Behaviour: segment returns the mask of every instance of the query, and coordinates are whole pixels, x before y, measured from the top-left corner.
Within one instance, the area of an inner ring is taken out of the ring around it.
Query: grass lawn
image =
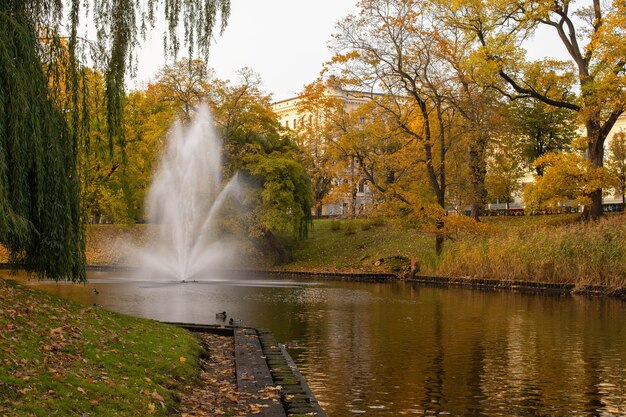
[[[198,372],[198,359],[202,350],[198,339],[188,332],[153,321],[124,316],[95,307],[89,307],[58,298],[0,278],[0,416],[119,416],[168,415],[177,408],[180,387],[194,381]]]
[[[434,254],[434,236],[412,229],[402,229],[378,222],[370,222],[362,220],[336,220],[322,219],[315,220],[309,234],[308,239],[299,241],[288,237],[283,237],[292,250],[294,262],[279,266],[275,269],[320,271],[387,272],[384,266],[378,267],[373,264],[377,259],[400,255],[409,258],[419,257],[422,262],[432,261]]]

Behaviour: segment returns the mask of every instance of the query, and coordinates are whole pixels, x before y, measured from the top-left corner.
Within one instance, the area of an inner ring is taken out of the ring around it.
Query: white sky
[[[217,36],[209,58],[209,66],[214,69],[218,78],[236,80],[238,70],[246,66],[251,68],[261,76],[264,90],[273,95],[273,99],[277,101],[295,96],[301,91],[304,85],[310,83],[318,76],[323,64],[332,57],[326,45],[335,31],[335,24],[344,17],[357,12],[355,5],[358,0],[231,0],[231,15],[225,32],[222,37]],[[147,82],[153,80],[157,71],[165,64],[162,42],[162,29],[156,28],[138,52],[137,78],[130,83],[131,87],[136,86],[140,87]],[[549,30],[537,31],[535,38],[528,46],[528,57],[533,59],[550,54],[558,53],[557,57],[565,58],[563,47],[558,47],[559,41],[555,33]]]
[[[231,0],[231,15],[226,30],[222,36],[217,36],[209,56],[209,66],[213,68],[218,78],[237,80],[237,70],[247,66],[261,75],[264,91],[273,94],[273,100],[281,100],[295,96],[301,91],[304,85],[310,83],[318,76],[324,62],[332,58],[326,44],[330,39],[337,21],[349,14],[356,12],[356,0]],[[152,80],[165,61],[160,30],[157,28],[138,54],[137,79],[131,85],[139,85],[143,82]]]

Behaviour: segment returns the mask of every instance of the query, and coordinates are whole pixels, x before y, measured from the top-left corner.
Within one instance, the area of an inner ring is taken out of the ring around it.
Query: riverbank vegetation
[[[282,243],[291,252],[292,262],[277,264],[274,251],[266,250],[264,241],[242,241],[238,246],[244,262],[239,265],[244,268],[320,272],[402,273],[407,271],[412,258],[420,264],[420,274],[425,275],[576,284],[580,286],[589,285],[601,285],[616,289],[626,288],[626,243],[623,238],[626,234],[626,219],[624,214],[609,215],[597,222],[581,222],[579,213],[535,216],[505,216],[485,217],[479,228],[463,227],[449,229],[446,244],[441,256],[437,256],[432,244],[433,233],[426,233],[418,228],[407,228],[381,218],[369,219],[323,219],[314,221],[308,239],[300,240],[289,234],[278,235]],[[87,259],[89,264],[114,264],[133,265],[133,259],[127,256],[129,243],[141,245],[151,240],[157,233],[153,225],[122,226],[118,225],[93,225],[87,228]]]
[[[539,216],[486,217],[480,230],[461,229],[450,233],[441,256],[437,257],[432,246],[432,235],[413,229],[409,230],[379,221],[363,220],[321,220],[315,222],[309,239],[305,241],[291,241],[294,262],[279,267],[284,270],[374,272],[406,272],[412,258],[418,261],[423,275],[443,276],[458,278],[466,277],[492,279],[575,284],[579,286],[600,285],[615,289],[626,289],[626,243],[623,238],[626,234],[626,220],[624,215],[605,216],[601,221],[589,223],[579,221],[579,214]],[[402,271],[392,271],[398,268],[397,263],[385,264],[386,260],[402,258]]]
[[[571,222],[567,217],[552,219],[548,218],[546,222],[527,223],[516,227],[510,223],[508,228],[502,221],[489,222],[498,228],[496,233],[469,237],[451,244],[432,270],[434,274],[451,277],[472,277],[490,279],[559,283],[570,283],[579,286],[604,286],[617,290],[626,288],[626,242],[623,237],[626,236],[626,219],[624,215],[613,215],[591,223]],[[512,218],[509,223],[522,222],[516,218]]]

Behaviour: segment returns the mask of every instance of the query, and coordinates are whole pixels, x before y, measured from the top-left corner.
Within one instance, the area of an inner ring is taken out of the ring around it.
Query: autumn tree
[[[81,281],[85,278],[84,232],[77,161],[86,127],[85,107],[79,94],[83,69],[80,64],[81,53],[94,45],[92,57],[104,75],[108,142],[123,144],[123,119],[124,81],[135,47],[144,28],[155,21],[155,14],[159,9],[159,2],[150,1],[147,5],[131,0],[93,2],[91,9],[97,35],[95,42],[81,43],[78,32],[82,8],[92,2],[77,0],[68,1],[66,22],[62,1],[9,0],[0,2],[0,160],[0,242],[10,251],[11,261],[48,278]],[[168,49],[175,53],[185,42],[193,53],[196,48],[206,57],[217,17],[221,14],[223,25],[229,13],[230,0],[173,0],[162,6],[169,28],[165,38]],[[68,97],[68,106],[58,108],[55,98],[61,92]],[[184,42],[177,39],[181,20],[184,27]],[[61,33],[67,20],[68,33]],[[66,57],[66,65],[59,64]]]
[[[502,136],[502,130],[506,127],[502,120],[502,104],[495,92],[483,86],[476,80],[480,78],[479,70],[471,61],[471,46],[459,30],[453,27],[439,27],[431,33],[437,42],[435,53],[440,61],[446,63],[445,70],[448,76],[445,95],[458,116],[449,121],[448,127],[451,131],[447,136],[454,137],[467,149],[465,174],[463,179],[465,198],[470,202],[470,216],[478,222],[488,194],[485,183],[488,173],[488,150],[498,136]],[[427,8],[427,13],[432,14],[431,10]]]
[[[568,109],[576,113],[586,132],[586,146],[585,157],[593,168],[602,168],[604,161],[604,145],[608,134],[625,107],[625,97],[623,93],[626,81],[626,44],[623,39],[626,26],[626,6],[623,1],[605,2],[594,0],[577,8],[569,1],[510,1],[494,2],[478,0],[460,0],[453,2],[439,2],[438,16],[443,23],[463,30],[476,45],[474,63],[482,69],[484,84],[491,86],[513,100],[526,98],[535,100],[560,109]],[[569,62],[550,59],[528,61],[521,44],[540,27],[552,30],[569,56]],[[592,219],[598,218],[602,212],[602,188],[589,189],[589,205],[585,206],[585,217]]]
[[[418,210],[429,204],[435,204],[439,208],[428,212],[435,214],[433,220],[442,228],[446,205],[446,155],[451,145],[449,123],[452,117],[453,107],[447,97],[448,65],[436,52],[439,47],[437,37],[433,35],[435,25],[426,17],[422,1],[395,1],[369,0],[359,2],[360,14],[345,18],[339,25],[333,42],[335,53],[334,64],[340,68],[345,79],[360,88],[368,87],[370,91],[378,90],[385,92],[386,100],[372,99],[395,117],[395,122],[405,133],[409,140],[419,144],[420,152],[414,155],[415,160],[423,164],[432,194],[432,201],[406,208],[410,210]],[[436,250],[440,253],[443,243],[443,236],[438,234],[436,238]]]
[[[297,110],[301,120],[296,129],[295,141],[303,152],[303,162],[311,180],[314,196],[314,204],[317,216],[321,216],[324,199],[329,195],[333,188],[333,180],[336,176],[336,165],[331,153],[330,147],[337,134],[341,134],[342,127],[346,127],[342,121],[347,115],[342,100],[329,93],[329,84],[320,78],[305,86],[298,99]]]
[[[525,174],[524,164],[520,154],[520,148],[502,138],[491,145],[487,163],[487,172],[485,180],[486,189],[491,201],[505,202],[507,210],[510,204],[513,200],[513,196],[521,189],[521,179]]]
[[[409,139],[406,133],[396,122],[395,117],[373,100],[360,105],[349,113],[345,113],[338,124],[334,134],[329,141],[329,153],[336,164],[335,169],[344,180],[344,187],[338,186],[339,191],[351,196],[353,211],[355,207],[355,199],[358,185],[363,181],[373,193],[374,203],[379,211],[400,203],[404,208],[417,206],[432,198],[427,184],[426,173],[421,162],[415,160],[415,155],[421,151],[419,144]],[[378,99],[384,102],[383,96]]]
[[[205,95],[213,112],[216,125],[222,137],[224,150],[223,157],[225,168],[230,176],[238,168],[237,161],[231,158],[241,153],[241,148],[246,143],[252,141],[254,136],[262,136],[268,134],[276,134],[278,127],[278,122],[275,114],[271,108],[271,96],[263,92],[261,87],[262,83],[259,75],[249,68],[245,67],[237,72],[237,79],[234,83],[228,80],[212,79],[208,85]]]
[[[170,103],[178,109],[178,117],[187,122],[191,120],[192,113],[206,95],[208,82],[212,76],[209,71],[205,62],[199,59],[190,59],[186,58],[175,62],[174,64],[165,66],[157,73],[157,84],[160,90],[160,95],[161,99]]]
[[[544,155],[535,161],[535,165],[542,165],[543,176],[536,176],[536,181],[525,188],[524,193],[524,200],[526,204],[526,209],[530,211],[542,209],[558,209],[570,203],[573,207],[590,204],[590,191],[609,185],[610,180],[604,168],[597,168],[588,160],[576,153],[561,153],[553,152]]]
[[[622,204],[626,210],[626,133],[622,131],[613,135],[612,139],[609,145],[609,152],[610,152],[607,163],[607,167],[610,173],[613,177],[616,191],[620,192],[622,196]]]
[[[223,139],[225,158],[225,169],[228,176],[238,172],[244,178],[243,182],[247,190],[247,201],[245,205],[248,211],[245,222],[249,235],[262,237],[274,252],[279,262],[288,262],[292,256],[274,233],[291,233],[299,238],[306,238],[311,217],[311,191],[309,178],[300,159],[300,152],[291,138],[284,132],[271,108],[271,97],[262,91],[260,77],[249,68],[245,68],[238,72],[239,80],[235,83],[214,78],[208,85],[207,98],[214,114],[215,124]]]

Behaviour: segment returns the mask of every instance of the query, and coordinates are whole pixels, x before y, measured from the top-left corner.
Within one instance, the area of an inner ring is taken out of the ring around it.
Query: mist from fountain
[[[151,278],[177,279],[183,281],[206,277],[209,270],[222,268],[234,255],[234,251],[219,239],[217,223],[221,209],[229,198],[237,195],[240,189],[236,175],[222,188],[222,165],[221,161],[222,143],[213,126],[212,119],[208,106],[202,104],[188,125],[177,122],[169,132],[167,145],[147,197],[147,208],[150,222],[158,227],[158,239],[140,250],[137,255],[143,271],[149,273]]]

